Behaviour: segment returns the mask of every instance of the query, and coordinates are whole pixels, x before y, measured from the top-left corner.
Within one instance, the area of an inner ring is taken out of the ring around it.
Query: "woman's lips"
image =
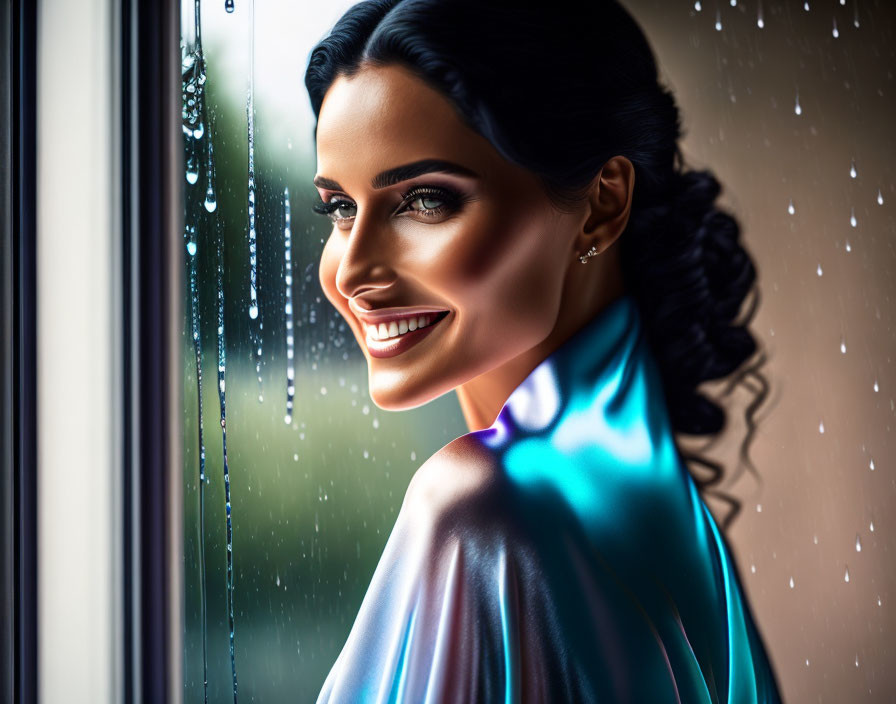
[[[423,313],[414,315],[392,316],[389,322],[370,323],[364,322],[365,342],[372,357],[382,358],[396,356],[406,351],[426,337],[441,320],[448,315],[449,311],[444,311],[437,313]]]

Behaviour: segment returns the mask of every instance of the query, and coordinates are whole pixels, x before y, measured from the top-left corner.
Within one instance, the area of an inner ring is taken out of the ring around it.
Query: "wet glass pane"
[[[202,364],[202,425],[205,454],[204,528],[206,569],[208,692],[210,701],[230,701],[231,673],[227,600],[227,534],[218,369],[217,246],[221,243],[227,451],[232,522],[234,657],[240,700],[271,702],[313,701],[344,641],[393,524],[411,474],[427,456],[465,431],[456,401],[447,395],[424,407],[399,414],[379,410],[368,397],[365,360],[346,324],[321,294],[316,268],[329,222],[311,212],[315,168],[311,111],[302,80],[309,51],[349,3],[259,3],[255,10],[254,127],[258,317],[251,318],[247,108],[250,33],[249,2],[238,2],[229,14],[223,1],[202,3],[202,46],[206,65],[202,114],[185,135],[188,171],[195,158],[195,184],[184,180],[188,234],[184,250],[186,278],[190,282],[190,262],[195,264],[195,298],[186,295],[183,328],[184,411],[185,685],[185,701],[203,701],[199,496],[199,441],[196,359],[191,312],[195,307]],[[192,66],[194,4],[184,4],[185,86],[195,92],[200,82]],[[286,304],[291,300],[294,313],[294,411],[287,422],[289,360]],[[288,188],[292,252],[287,263],[284,232],[284,195]],[[207,207],[209,137],[213,144],[213,211]],[[287,275],[293,276],[289,300]]]
[[[454,395],[445,395],[422,407],[397,414],[381,410],[368,397],[366,363],[348,327],[321,292],[316,268],[330,222],[311,213],[315,160],[311,112],[303,80],[309,52],[351,2],[258,2],[202,2],[199,55],[193,2],[183,2],[184,90],[189,105],[184,117],[186,227],[183,261],[192,290],[184,291],[183,350],[184,409],[185,702],[203,702],[204,639],[209,701],[232,702],[234,671],[242,701],[313,702],[347,636],[415,469],[444,444],[467,431]],[[894,87],[893,13],[884,2],[780,2],[631,0],[625,4],[643,26],[685,117],[684,153],[691,166],[710,168],[724,185],[722,202],[741,222],[744,240],[756,260],[763,296],[753,330],[769,347],[771,393],[750,452],[763,484],[745,474],[729,489],[745,506],[728,535],[787,701],[890,701],[896,690],[887,655],[896,623],[888,603],[896,594],[890,549],[893,506],[894,309]],[[731,427],[708,454],[733,468],[745,429],[741,415],[750,395],[731,400]],[[223,447],[225,427],[233,545],[229,552]],[[255,233],[250,228],[250,140],[253,145]],[[228,554],[232,557],[233,658],[230,651]],[[203,639],[203,564],[208,638]],[[201,448],[207,480],[200,493]]]

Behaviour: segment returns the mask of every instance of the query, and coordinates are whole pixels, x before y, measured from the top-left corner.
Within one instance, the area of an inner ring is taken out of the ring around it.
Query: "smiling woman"
[[[315,209],[330,216],[336,225],[320,260],[320,279],[325,294],[351,325],[360,346],[371,356],[370,394],[379,407],[394,410],[416,407],[457,387],[464,415],[471,429],[489,427],[505,398],[546,354],[623,290],[618,258],[609,252],[588,272],[572,266],[576,253],[596,244],[601,251],[608,249],[627,223],[634,180],[632,165],[624,156],[611,160],[602,170],[599,188],[573,212],[556,211],[535,175],[505,159],[489,142],[466,125],[445,97],[400,65],[364,69],[354,76],[337,78],[323,102],[317,127],[318,175],[315,179],[322,201]],[[400,334],[399,319],[427,312],[443,316],[429,320],[437,329],[383,347],[381,338]],[[376,338],[366,331],[376,321]]]
[[[323,292],[350,326],[368,362],[370,397],[384,410],[411,409],[455,390],[469,431],[434,454],[416,473],[347,641],[317,701],[777,702],[778,687],[725,540],[700,496],[673,433],[716,434],[725,422],[721,409],[695,391],[701,381],[728,376],[757,350],[756,342],[736,316],[756,277],[752,262],[738,241],[738,223],[713,206],[720,186],[710,173],[684,170],[678,148],[679,118],[673,97],[658,82],[654,57],[639,27],[617,3],[564,1],[547,6],[496,1],[374,0],[353,6],[312,52],[306,78],[316,123],[318,212],[334,221],[318,267]]]

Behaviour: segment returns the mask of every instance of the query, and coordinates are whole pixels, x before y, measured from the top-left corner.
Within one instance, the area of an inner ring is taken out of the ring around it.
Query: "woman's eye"
[[[328,202],[320,201],[312,206],[314,212],[325,215],[335,222],[341,221],[355,217],[357,210],[357,206],[349,201],[342,199],[336,199]]]
[[[425,219],[435,219],[452,213],[458,210],[463,200],[461,195],[444,188],[426,187],[422,188],[418,187],[402,195],[404,206],[399,208],[398,214],[409,212],[417,213]],[[325,215],[337,224],[346,224],[357,215],[357,205],[349,200],[337,198],[329,201],[320,200],[312,206],[314,212]]]
[[[357,211],[357,206],[346,201],[338,201],[335,208],[335,213],[341,218],[347,218],[355,216]]]
[[[412,201],[412,205],[419,203],[420,207],[414,209],[425,210],[434,210],[440,207],[443,202],[441,199],[427,196],[422,196]]]
[[[461,196],[446,189],[428,187],[424,189],[419,188],[413,189],[405,195],[406,208],[402,209],[418,213],[428,218],[446,215],[457,210],[461,202]]]

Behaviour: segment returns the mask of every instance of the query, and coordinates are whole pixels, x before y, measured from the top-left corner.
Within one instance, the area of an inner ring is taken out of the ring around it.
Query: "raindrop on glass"
[[[849,172],[851,178],[855,179],[857,176],[857,171],[856,167],[854,158],[851,162],[851,164]]]
[[[804,10],[808,12],[810,10],[810,6],[808,1],[807,1],[805,2],[804,3]]]
[[[809,661],[808,657],[805,661],[806,666],[808,667],[809,665]]]
[[[879,392],[879,385],[877,380],[875,380],[873,387],[873,389],[875,393]]]
[[[790,199],[788,206],[788,212],[791,216],[795,214],[795,207],[792,199]]]
[[[859,666],[859,662],[858,657],[856,654],[855,661],[855,665],[858,669]]]
[[[701,0],[697,0],[694,4],[694,9],[699,13],[702,9],[702,5],[700,1]]]
[[[717,11],[715,26],[716,31],[721,31],[723,27],[721,19],[721,16],[719,11]]]
[[[851,208],[850,221],[850,225],[854,228],[858,227],[857,226],[857,220],[854,212],[854,208]]]
[[[856,537],[856,544],[855,544],[857,552],[861,552],[861,542],[859,534],[857,534]]]
[[[845,340],[841,338],[840,349],[841,353],[845,354],[846,352],[846,347]]]
[[[280,578],[279,574],[277,574],[276,579],[276,586],[279,587],[280,585]]]
[[[873,471],[875,470],[875,464],[872,458],[869,462],[869,468],[872,472]]]
[[[818,264],[817,269],[817,274],[820,278],[821,277],[823,273],[822,268],[820,264]]]
[[[851,252],[851,245],[849,241],[847,240],[846,239],[845,248],[846,252]]]
[[[217,208],[216,197],[213,188],[209,187],[207,191],[206,196],[204,203],[205,209],[210,213],[214,212]]]
[[[799,99],[799,95],[797,91],[794,111],[797,116],[802,115],[802,110]]]
[[[818,538],[817,535],[814,535],[813,537],[813,541],[817,546],[818,542]]]
[[[233,13],[235,8],[234,7],[234,0],[225,0],[225,10],[229,13]]]
[[[751,564],[751,571],[754,575],[756,572],[756,568],[755,564]]]
[[[789,585],[791,589],[793,589],[795,585],[794,584],[794,580],[792,576],[791,576],[789,581]]]
[[[869,524],[869,528],[870,532],[874,532],[874,524],[872,520]]]
[[[849,583],[850,579],[848,567],[848,566],[846,566],[844,576],[844,581]]]
[[[819,423],[819,433],[823,434],[824,432],[824,426],[823,421]]]
[[[877,197],[877,201],[879,205],[883,205],[884,201],[884,199],[880,187],[878,193]]]
[[[833,21],[832,37],[837,38],[839,37],[839,31],[837,27],[836,18]]]
[[[732,7],[736,7],[737,3],[737,0],[730,0],[730,6]]]

